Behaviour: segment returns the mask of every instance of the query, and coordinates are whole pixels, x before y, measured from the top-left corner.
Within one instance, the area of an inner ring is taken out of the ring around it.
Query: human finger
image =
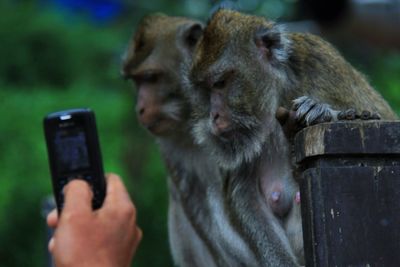
[[[49,242],[48,244],[48,248],[49,252],[50,252],[52,253],[54,249],[55,241],[54,237],[52,237]]]
[[[107,183],[107,192],[106,197],[104,201],[104,206],[110,205],[111,203],[116,202],[131,202],[130,197],[124,185],[122,180],[118,175],[110,173],[106,175]]]
[[[79,212],[86,212],[92,210],[92,202],[93,194],[91,189],[88,183],[81,179],[74,179],[69,182],[64,188],[63,193],[64,191],[64,205],[63,212],[68,212],[72,211]]]
[[[52,228],[53,228],[57,227],[58,221],[58,216],[57,209],[53,209],[47,216],[46,221],[47,221],[47,225]]]

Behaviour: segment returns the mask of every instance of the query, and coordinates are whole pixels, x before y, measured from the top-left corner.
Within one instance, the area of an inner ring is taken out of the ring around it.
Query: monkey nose
[[[217,116],[213,121],[213,134],[218,135],[224,134],[224,133],[229,131],[230,129],[230,125],[228,121],[224,120],[221,116]]]
[[[145,111],[145,110],[144,106],[143,108],[139,108],[138,113],[140,114],[138,115],[143,115]]]
[[[220,116],[218,112],[213,110],[211,110],[210,112],[210,116],[212,119],[214,123],[219,117]]]

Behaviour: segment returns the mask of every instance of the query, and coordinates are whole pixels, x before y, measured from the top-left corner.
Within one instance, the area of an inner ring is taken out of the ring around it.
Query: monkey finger
[[[365,120],[380,120],[381,118],[379,114],[380,113],[373,113],[367,110],[363,110],[360,115],[360,119]]]
[[[308,117],[306,121],[307,125],[314,125],[326,122],[331,122],[333,120],[333,116],[328,112],[321,114],[317,117],[309,118]]]
[[[343,111],[339,112],[338,116],[338,120],[354,120],[359,117],[360,117],[360,114],[359,116],[354,108],[350,108],[350,109]]]
[[[332,121],[333,117],[332,115],[333,111],[328,104],[316,104],[307,114],[304,119],[307,126],[308,125],[313,125],[325,122],[329,122]]]
[[[282,107],[279,107],[276,113],[276,117],[277,119],[281,125],[284,133],[288,138],[290,138],[294,135],[305,126],[297,119],[296,112],[291,110],[288,110]]]
[[[303,97],[296,98],[293,102],[292,110],[296,111],[301,108],[307,107],[311,108],[315,103],[315,101],[311,98],[307,96],[301,96]]]
[[[289,111],[289,110],[283,107],[279,107],[276,112],[275,115],[276,118],[282,126],[286,123],[289,117],[290,112]]]
[[[372,113],[371,118],[373,120],[380,120],[381,118],[380,114],[376,112],[374,113]]]
[[[295,100],[294,101],[293,111],[294,110],[296,111],[296,115],[299,121],[304,120],[305,120],[306,115],[312,110],[317,103],[317,102],[310,98],[305,96],[302,97]]]
[[[372,115],[370,111],[364,110],[363,110],[360,115],[361,120],[370,120]]]

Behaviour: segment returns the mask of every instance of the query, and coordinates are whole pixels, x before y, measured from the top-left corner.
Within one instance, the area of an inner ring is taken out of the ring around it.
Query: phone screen
[[[58,160],[56,160],[57,164],[57,168],[61,173],[65,173],[73,171],[77,171],[91,167],[90,166],[89,153],[88,153],[86,136],[83,128],[75,127],[70,128],[60,129],[56,132],[54,138],[54,142],[56,153]]]

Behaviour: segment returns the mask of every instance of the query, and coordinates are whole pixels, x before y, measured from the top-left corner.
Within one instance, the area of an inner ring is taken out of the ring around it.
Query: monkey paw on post
[[[356,109],[352,108],[344,110],[338,110],[334,109],[328,104],[319,102],[308,96],[303,96],[294,100],[291,110],[281,107],[280,106],[276,112],[276,117],[282,126],[287,137],[292,137],[300,130],[305,127],[326,122],[332,122],[346,120],[354,120],[358,119],[365,120],[380,120],[381,116],[376,112],[372,112],[364,109],[360,114]]]

